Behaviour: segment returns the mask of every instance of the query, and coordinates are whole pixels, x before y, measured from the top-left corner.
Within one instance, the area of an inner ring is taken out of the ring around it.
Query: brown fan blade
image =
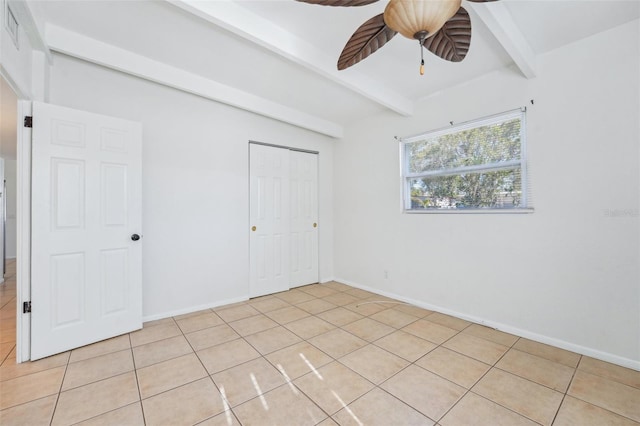
[[[384,21],[383,14],[380,14],[367,21],[358,28],[351,37],[345,46],[338,60],[338,70],[343,70],[361,61],[376,51],[398,33],[387,26]]]
[[[296,0],[296,1],[313,4],[328,6],[341,6],[346,7],[357,6],[361,6],[373,3],[379,0]]]
[[[469,49],[470,45],[472,30],[470,17],[467,11],[461,7],[455,15],[446,22],[442,28],[431,37],[427,38],[422,45],[436,55],[448,61],[455,62],[460,62],[465,58]]]

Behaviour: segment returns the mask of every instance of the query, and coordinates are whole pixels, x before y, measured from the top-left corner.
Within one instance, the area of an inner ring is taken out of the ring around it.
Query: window
[[[525,150],[525,110],[518,110],[415,136],[400,139],[403,174],[404,210],[414,212],[441,211],[490,211],[524,209],[528,208],[527,176]]]

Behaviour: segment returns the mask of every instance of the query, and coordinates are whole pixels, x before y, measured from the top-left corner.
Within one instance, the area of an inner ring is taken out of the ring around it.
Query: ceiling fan
[[[461,5],[462,0],[389,0],[384,12],[368,20],[357,29],[344,47],[337,64],[338,70],[343,70],[361,61],[379,49],[398,33],[407,38],[418,40],[421,47],[421,56],[420,75],[424,74],[423,46],[439,57],[452,62],[460,62],[465,58],[470,46],[471,34],[471,21],[468,13]],[[330,6],[361,6],[373,3],[379,0],[296,0],[306,3]],[[467,0],[473,2],[491,2],[497,0]]]

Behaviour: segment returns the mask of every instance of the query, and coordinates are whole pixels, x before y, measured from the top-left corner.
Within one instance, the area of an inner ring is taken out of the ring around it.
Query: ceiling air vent
[[[5,26],[15,46],[19,51],[18,34],[19,28],[19,24],[15,16],[8,3],[5,0],[6,10],[6,14]]]

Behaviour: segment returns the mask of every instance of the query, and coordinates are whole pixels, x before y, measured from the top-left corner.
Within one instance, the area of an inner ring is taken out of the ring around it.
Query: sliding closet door
[[[313,153],[290,151],[290,199],[291,203],[290,262],[290,286],[295,287],[318,282],[318,197],[317,193],[318,183],[318,155]]]
[[[289,150],[254,144],[250,144],[250,277],[249,296],[253,297],[289,290],[289,261],[290,257],[289,246],[290,219],[289,188]]]
[[[290,288],[318,282],[318,154],[251,143],[250,148],[250,280],[249,296],[254,297],[284,291]]]

